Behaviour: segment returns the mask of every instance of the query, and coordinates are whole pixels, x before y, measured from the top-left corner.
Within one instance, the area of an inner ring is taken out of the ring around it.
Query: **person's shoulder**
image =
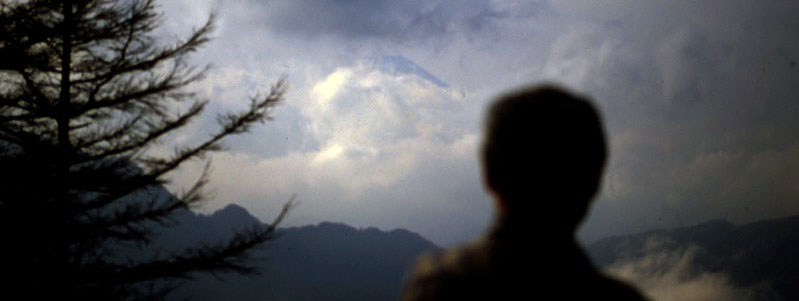
[[[635,288],[626,283],[616,279],[602,275],[601,278],[602,280],[599,287],[603,288],[601,290],[600,295],[607,297],[614,300],[649,300]]]
[[[454,288],[462,288],[474,269],[479,266],[484,253],[482,243],[476,242],[459,247],[441,250],[423,255],[418,259],[414,268],[406,282],[405,288],[403,292],[403,300],[438,300],[455,291]]]
[[[475,242],[462,246],[448,249],[440,250],[422,255],[417,259],[415,267],[412,274],[413,278],[430,278],[428,277],[438,278],[446,276],[455,276],[471,269],[470,266],[479,265],[484,254],[482,242]]]

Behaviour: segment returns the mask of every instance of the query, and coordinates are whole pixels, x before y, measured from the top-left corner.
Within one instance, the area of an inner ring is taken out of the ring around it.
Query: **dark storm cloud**
[[[491,27],[493,22],[508,14],[482,1],[438,1],[418,0],[404,1],[382,0],[349,0],[345,1],[323,0],[282,0],[278,1],[258,1],[258,6],[264,13],[261,19],[262,24],[277,32],[294,35],[333,35],[348,39],[381,38],[397,41],[425,39],[435,37],[440,37],[449,33],[463,30],[472,31],[481,31]]]
[[[793,37],[799,36],[799,27],[790,27],[795,21],[796,5],[755,5],[744,1],[722,5],[699,3],[676,3],[667,7],[638,7],[625,13],[618,28],[585,32],[580,36],[553,48],[564,53],[575,51],[573,56],[583,58],[579,68],[558,74],[594,97],[602,104],[613,143],[612,158],[605,181],[606,192],[594,208],[594,215],[583,229],[584,233],[594,232],[594,239],[618,231],[636,232],[646,228],[684,226],[714,218],[723,218],[738,223],[799,213],[799,206],[795,201],[799,193],[790,183],[799,180],[799,135],[794,129],[799,127],[799,88],[799,73],[791,64],[799,49],[799,45]],[[563,67],[570,57],[557,57],[548,64]],[[594,13],[602,14],[599,8],[594,7]]]

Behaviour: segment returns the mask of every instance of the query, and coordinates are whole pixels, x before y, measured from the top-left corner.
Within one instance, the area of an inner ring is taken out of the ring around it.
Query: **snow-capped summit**
[[[404,56],[381,56],[372,58],[367,61],[367,65],[375,68],[385,73],[397,75],[414,75],[428,81],[441,88],[449,88],[448,84],[425,69]]]

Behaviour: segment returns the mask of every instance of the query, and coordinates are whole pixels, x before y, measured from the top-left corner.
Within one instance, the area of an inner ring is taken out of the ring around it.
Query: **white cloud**
[[[478,138],[475,134],[453,126],[442,113],[457,115],[464,101],[462,95],[411,74],[387,74],[362,61],[349,66],[340,67],[312,84],[305,99],[293,104],[307,121],[304,134],[316,141],[317,147],[266,158],[253,154],[230,151],[214,155],[210,187],[214,192],[215,199],[203,210],[214,210],[231,201],[244,205],[266,220],[276,204],[296,193],[302,205],[289,219],[289,225],[330,220],[338,220],[360,226],[376,226],[385,228],[410,227],[439,242],[452,243],[480,234],[480,227],[468,226],[442,235],[439,229],[461,224],[484,225],[490,215],[490,209],[477,214],[468,212],[476,206],[485,208],[491,204],[481,192],[476,160]],[[429,213],[458,212],[465,220],[444,221],[430,218]],[[199,171],[196,167],[185,174]],[[188,183],[176,183],[175,187]]]
[[[420,78],[410,75],[392,75],[375,70],[362,63],[357,63],[353,66],[340,68],[313,85],[311,92],[312,101],[305,104],[301,109],[309,122],[307,126],[309,132],[326,151],[334,150],[350,159],[367,156],[375,158],[390,159],[399,156],[403,145],[419,139],[435,139],[437,135],[455,130],[441,120],[439,112],[447,110],[456,115],[460,96]]]
[[[329,75],[322,81],[316,84],[312,88],[312,92],[316,97],[318,106],[326,106],[330,99],[334,97],[342,85],[351,77],[352,73],[350,70],[344,69],[340,69]]]

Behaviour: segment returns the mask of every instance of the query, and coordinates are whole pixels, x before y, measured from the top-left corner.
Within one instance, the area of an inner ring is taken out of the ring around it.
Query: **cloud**
[[[395,42],[427,40],[434,37],[438,38],[461,30],[480,31],[492,25],[492,20],[500,18],[505,14],[493,6],[479,1],[424,1],[420,0],[404,1],[376,0],[339,1],[323,0],[302,0],[300,1],[284,1],[254,2],[249,2],[260,10],[260,23],[274,31],[282,34],[314,37],[324,35],[338,36],[344,39],[388,39]]]
[[[303,225],[309,220],[337,220],[360,226],[379,226],[385,228],[412,227],[438,242],[450,243],[478,235],[490,215],[490,203],[482,192],[476,160],[478,136],[455,126],[463,100],[463,94],[441,86],[415,73],[400,73],[383,70],[368,60],[361,60],[349,66],[340,67],[311,85],[301,103],[294,103],[305,122],[302,133],[314,142],[315,147],[276,156],[266,157],[239,151],[224,152],[213,157],[214,168],[210,185],[217,198],[206,210],[216,209],[229,202],[239,203],[253,210],[260,216],[267,215],[281,201],[296,193],[302,205],[291,217]],[[437,220],[434,214],[458,214],[463,220]],[[442,228],[459,229],[445,234],[435,230]],[[472,212],[474,208],[483,208],[479,213]],[[187,175],[198,170],[186,170]]]
[[[227,1],[223,7],[211,1],[165,1],[169,33],[201,24],[202,17],[216,6],[221,14],[217,36],[195,59],[199,65],[210,61],[215,67],[198,89],[213,99],[210,116],[192,135],[213,124],[213,113],[237,108],[253,93],[286,73],[291,85],[286,103],[275,110],[276,120],[254,130],[252,134],[225,140],[232,151],[214,159],[220,173],[228,161],[242,168],[264,167],[251,175],[283,174],[274,187],[293,187],[268,202],[278,203],[292,192],[332,200],[297,217],[299,224],[331,219],[384,227],[406,226],[427,235],[445,238],[483,225],[491,211],[489,198],[482,192],[476,155],[452,156],[456,145],[478,144],[480,120],[485,103],[499,93],[531,82],[556,81],[594,98],[603,113],[611,146],[611,156],[601,195],[580,233],[588,242],[608,235],[692,224],[712,218],[725,218],[737,223],[798,213],[796,183],[799,158],[798,80],[797,6],[781,2],[723,1],[719,2],[561,1]],[[448,84],[449,88],[426,84],[420,77],[373,70],[364,58],[394,55],[408,57]],[[219,203],[269,194],[254,183],[237,186],[235,169],[231,167],[227,182],[217,182]],[[456,209],[454,203],[473,210]]]
[[[608,267],[604,270],[608,275],[633,284],[643,293],[654,300],[755,300],[763,290],[767,289],[767,285],[763,284],[751,287],[738,287],[733,284],[727,274],[722,272],[711,272],[698,269],[693,265],[694,257],[702,252],[701,248],[694,246],[680,249],[670,250],[661,247],[670,243],[662,238],[654,236],[648,239],[643,249],[644,255],[633,259],[623,260]]]
[[[560,80],[595,98],[604,114],[611,142],[611,158],[605,179],[604,193],[600,197],[582,231],[582,235],[596,239],[614,232],[634,232],[649,228],[682,226],[716,218],[726,218],[735,224],[799,213],[799,209],[790,201],[799,197],[783,180],[796,178],[798,173],[790,171],[799,159],[799,136],[790,128],[799,126],[799,120],[788,116],[799,112],[797,83],[799,75],[791,66],[792,57],[787,53],[799,53],[799,44],[786,42],[787,29],[778,23],[793,22],[781,9],[796,10],[788,7],[755,6],[742,9],[727,5],[710,15],[695,12],[716,10],[711,5],[682,2],[666,4],[648,4],[614,3],[605,7],[579,2],[562,4],[556,2],[552,5],[565,17],[583,20],[566,27],[562,34],[554,40],[545,70],[546,77]],[[782,33],[771,36],[762,35],[769,31]],[[773,18],[785,18],[776,23]]]
[[[462,95],[441,87],[414,74],[389,74],[360,62],[353,66],[339,68],[311,87],[310,102],[301,108],[310,122],[308,126],[309,132],[317,139],[326,143],[334,143],[346,148],[364,152],[379,151],[395,143],[414,137],[437,137],[442,138],[460,134],[446,122],[448,118],[440,119],[442,113],[447,112],[457,116]]]

